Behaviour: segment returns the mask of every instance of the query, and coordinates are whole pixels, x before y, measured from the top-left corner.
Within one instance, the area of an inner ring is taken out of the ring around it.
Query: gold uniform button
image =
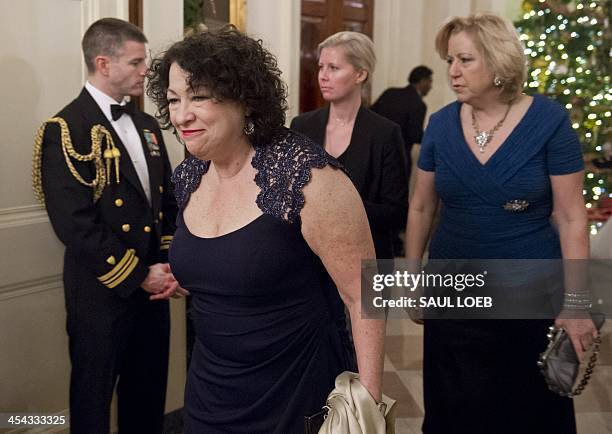
[[[144,226],[144,232],[148,232],[147,233],[151,232],[152,228],[151,230],[151,227],[147,225],[148,226]]]
[[[122,199],[116,199],[114,203],[115,203],[115,206],[119,207],[123,206],[123,202],[124,203]]]
[[[125,232],[129,232],[131,228],[129,224],[125,224],[123,225],[122,226],[122,230]]]
[[[109,256],[106,260],[107,263],[111,265],[115,265],[116,264],[116,260],[114,256],[110,255],[112,256]]]
[[[159,192],[162,193],[163,193],[164,189],[163,186],[160,185],[159,188]]]
[[[159,218],[160,220],[163,219],[163,212],[159,212]]]

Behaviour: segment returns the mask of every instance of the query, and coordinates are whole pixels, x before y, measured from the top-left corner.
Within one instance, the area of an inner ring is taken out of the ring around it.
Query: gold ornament
[[[119,182],[119,151],[114,152],[115,146],[110,133],[104,126],[98,124],[91,128],[91,151],[87,154],[79,154],[73,147],[67,122],[62,117],[55,117],[44,122],[38,130],[35,137],[33,155],[33,168],[32,177],[33,187],[37,200],[44,205],[45,200],[42,185],[42,143],[45,129],[48,123],[57,123],[60,127],[60,133],[61,145],[67,167],[72,175],[79,183],[93,189],[93,201],[97,202],[102,195],[105,185],[110,182],[111,173],[110,162],[114,157],[116,168],[116,181]],[[95,168],[95,178],[88,183],[79,173],[74,166],[72,159],[82,162],[93,161]],[[106,139],[106,149],[102,153],[102,139]],[[106,160],[106,168],[103,161]]]

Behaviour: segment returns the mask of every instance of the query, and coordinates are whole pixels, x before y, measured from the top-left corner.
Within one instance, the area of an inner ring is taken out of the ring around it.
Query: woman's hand
[[[584,174],[582,170],[571,174],[550,176],[553,199],[553,211],[554,219],[557,224],[564,263],[564,279],[566,288],[583,288],[588,280],[588,272],[585,259],[588,258],[589,250],[588,234],[586,230],[587,222],[586,210],[582,193]],[[587,311],[583,311],[581,315],[576,315],[576,311],[562,311],[555,322],[555,326],[562,328],[566,331],[581,363],[584,357],[584,351],[591,346],[593,340],[598,334],[597,330]],[[577,316],[584,316],[578,319]]]
[[[562,318],[569,315],[562,313],[559,318],[556,319],[555,324],[556,328],[563,328],[567,334],[571,341],[578,357],[579,360],[582,364],[584,357],[584,353],[589,349],[593,342],[593,339],[598,336],[598,332],[591,318]]]
[[[418,307],[416,307],[410,308],[410,307],[406,309],[408,314],[410,318],[414,323],[418,325],[422,325],[424,324],[423,317],[424,313],[422,308]]]
[[[435,188],[435,172],[430,172],[417,168],[416,175],[416,182],[413,196],[410,202],[406,233],[406,240],[404,248],[406,255],[407,265],[410,273],[417,274],[421,272],[421,262],[423,255],[429,236],[438,204],[438,198]],[[408,314],[413,322],[420,325],[424,324],[423,317],[424,313],[421,308],[416,307],[407,309]],[[419,296],[423,294],[422,288],[417,288],[413,294],[413,298],[418,300]]]

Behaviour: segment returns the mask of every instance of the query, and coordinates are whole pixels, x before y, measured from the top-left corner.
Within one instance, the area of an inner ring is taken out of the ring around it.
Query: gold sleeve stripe
[[[128,265],[126,269],[111,282],[107,283],[106,286],[111,289],[115,287],[124,281],[132,272],[138,263],[140,258],[133,256],[131,261]]]
[[[117,265],[107,273],[97,278],[103,283],[106,281],[111,280],[117,274],[118,274],[125,265],[135,254],[135,249],[128,249]]]
[[[98,280],[105,285],[110,287],[110,285],[117,277],[122,276],[124,272],[135,261],[137,264],[138,259],[135,255],[135,249],[128,249],[124,255],[118,263],[107,273],[99,277],[98,276]]]
[[[166,235],[161,237],[160,250],[168,250],[172,241],[173,237],[174,236],[168,235]]]

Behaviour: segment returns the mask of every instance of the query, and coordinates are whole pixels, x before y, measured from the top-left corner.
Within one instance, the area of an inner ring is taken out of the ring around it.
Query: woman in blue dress
[[[415,192],[410,204],[406,249],[408,259],[420,261],[427,243],[438,201],[442,203],[440,221],[429,246],[429,259],[584,259],[588,254],[586,214],[582,197],[583,163],[580,145],[563,108],[542,96],[529,97],[521,93],[526,73],[522,46],[512,25],[491,13],[467,17],[449,19],[436,36],[436,50],[448,64],[449,82],[458,99],[432,115],[422,143]],[[423,432],[427,434],[495,434],[576,433],[572,400],[549,391],[537,367],[538,354],[545,349],[547,329],[552,320],[426,320],[424,326],[424,392],[425,414]],[[579,356],[589,347],[596,332],[591,319],[577,319],[572,315],[559,315],[555,323],[567,331]],[[557,228],[550,222],[553,214]]]
[[[374,257],[374,249],[364,208],[359,196],[337,161],[308,139],[285,128],[286,91],[274,58],[260,43],[230,27],[214,32],[205,32],[176,43],[152,63],[148,93],[157,103],[162,126],[173,127],[190,154],[176,169],[173,178],[179,211],[176,231],[169,254],[171,268],[180,285],[192,294],[192,308],[196,337],[185,393],[185,433],[288,434],[304,432],[304,418],[320,411],[340,372],[354,369],[344,321],[344,302],[351,316],[360,380],[376,402],[380,401],[383,360],[384,321],[360,319],[360,260]]]

